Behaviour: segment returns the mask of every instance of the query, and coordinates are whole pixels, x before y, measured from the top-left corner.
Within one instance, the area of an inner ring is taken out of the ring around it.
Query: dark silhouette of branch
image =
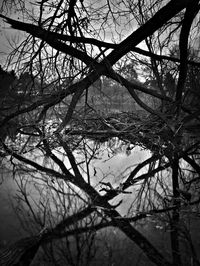
[[[116,49],[112,52],[106,57],[106,62],[111,65],[112,65],[116,62],[125,54],[131,51],[132,47],[134,47],[146,38],[146,37],[151,35],[165,23],[173,17],[187,6],[187,4],[192,4],[192,2],[188,0],[180,0],[174,1],[172,0],[162,8],[150,19],[143,25],[129,36],[123,41],[119,44],[118,49]]]
[[[30,24],[17,21],[4,16],[0,14],[0,17],[4,18],[13,28],[25,31],[49,43],[52,47],[72,56],[78,58],[94,69],[91,73],[90,73],[81,81],[71,86],[62,92],[58,92],[60,93],[52,96],[49,102],[49,106],[50,106],[59,102],[68,95],[73,93],[81,88],[84,90],[90,86],[94,82],[105,72],[110,69],[112,65],[116,63],[119,59],[148,36],[152,34],[176,14],[186,7],[189,0],[179,0],[175,1],[170,1],[167,5],[162,8],[146,23],[141,27],[134,32],[117,46],[117,48],[104,58],[100,64],[90,57],[84,52],[78,50],[59,41],[52,36],[50,32],[45,30],[38,26]],[[39,106],[43,105],[46,102],[42,99],[41,102],[34,103],[28,107],[16,112],[15,114],[12,114],[3,120],[2,125],[17,115],[30,111]],[[140,101],[136,94],[132,91],[133,95],[139,104],[144,108],[152,113],[154,113],[150,108]]]
[[[176,158],[172,161],[172,179],[173,199],[173,204],[178,207],[172,211],[172,216],[170,220],[171,232],[171,240],[172,256],[174,265],[181,266],[182,264],[180,251],[179,238],[178,228],[180,219],[180,215],[179,211],[180,207],[180,203],[179,196],[180,198],[179,185],[179,173],[178,175],[179,167],[179,161],[176,154],[175,153]]]
[[[188,39],[192,23],[196,15],[199,10],[199,0],[194,0],[192,4],[190,2],[187,7],[184,18],[180,35],[179,49],[180,51],[180,66],[179,77],[176,92],[176,99],[179,109],[181,102],[182,94],[187,75],[187,70],[188,44]]]
[[[167,120],[167,119],[164,114],[158,111],[153,109],[150,107],[140,99],[134,90],[137,86],[137,85],[130,82],[126,79],[121,76],[122,75],[117,74],[112,71],[109,71],[109,76],[113,78],[113,79],[117,81],[121,84],[126,87],[132,97],[136,102],[136,103],[149,113],[157,116],[162,119],[165,124],[171,129],[171,128]],[[170,98],[159,95],[159,98],[165,99],[164,98],[168,100]]]
[[[30,34],[35,37],[39,38],[49,44],[50,46],[58,51],[60,51],[73,57],[79,59],[85,63],[87,65],[92,67],[92,66],[97,64],[95,60],[88,56],[86,52],[83,52],[56,39],[52,36],[51,32],[44,29],[40,27],[35,25],[22,22],[11,19],[5,16],[0,14],[0,18],[1,17],[7,21],[12,27],[12,28],[24,31]]]
[[[200,167],[192,158],[187,155],[185,155],[184,154],[183,159],[191,165],[196,172],[200,175]]]

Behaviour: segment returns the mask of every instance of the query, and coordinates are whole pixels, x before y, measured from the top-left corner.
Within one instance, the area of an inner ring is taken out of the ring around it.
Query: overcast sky
[[[4,65],[3,64],[5,61],[5,56],[12,50],[11,45],[12,45],[17,42],[19,42],[23,35],[22,32],[19,31],[15,29],[12,29],[9,24],[7,24],[1,17],[0,19],[0,64]],[[5,14],[5,15],[14,19],[17,19],[18,13],[14,14],[11,9],[9,9],[9,1],[13,1],[13,0],[0,0],[0,13]],[[5,10],[5,5],[3,6],[2,7],[3,1],[6,3],[8,8],[6,9]],[[3,8],[3,12],[2,10]]]
[[[14,45],[14,43],[18,43],[23,39],[24,33],[20,31],[13,29],[1,18],[0,19],[0,64],[3,65],[5,61],[6,54],[10,54],[8,53],[12,51],[12,49],[11,45]],[[106,33],[103,37],[106,41],[110,41],[112,42],[114,40],[118,42],[126,38],[135,28],[133,21],[129,24],[127,19],[123,19],[122,17],[119,26],[118,24],[119,29],[117,29],[118,33],[119,32],[123,34],[119,35],[118,34],[114,36],[111,33],[111,32],[115,33],[116,32],[116,25],[112,24],[108,27],[106,29]],[[14,19],[20,19],[20,14],[18,13],[10,13],[11,9],[9,9],[6,15]],[[27,9],[32,10],[31,6],[28,1],[29,0],[25,1]],[[0,8],[2,5],[2,1],[4,0],[0,0]],[[7,0],[6,4],[9,1],[14,1],[12,0]],[[99,5],[101,1],[97,4]],[[131,16],[129,19],[131,20]],[[123,24],[123,29],[122,27]]]

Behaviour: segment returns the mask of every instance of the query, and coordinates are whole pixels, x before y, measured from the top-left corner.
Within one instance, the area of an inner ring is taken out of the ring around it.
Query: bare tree
[[[31,263],[39,247],[43,247],[46,257],[50,257],[55,265],[63,265],[58,261],[65,256],[65,260],[72,265],[85,265],[94,254],[96,234],[101,228],[112,227],[118,229],[140,248],[150,261],[156,265],[184,265],[183,259],[181,239],[187,240],[190,251],[190,265],[199,265],[189,229],[185,230],[181,225],[182,220],[187,221],[184,212],[191,212],[194,205],[198,214],[199,192],[193,195],[193,191],[199,186],[199,133],[194,129],[199,127],[199,99],[198,85],[199,63],[198,46],[191,52],[197,43],[199,27],[199,1],[195,0],[147,1],[101,1],[97,3],[92,1],[61,0],[57,1],[43,0],[38,2],[13,1],[11,7],[18,12],[16,19],[12,19],[4,1],[0,17],[11,27],[24,33],[22,40],[8,57],[5,65],[8,70],[15,69],[17,82],[12,85],[16,92],[16,100],[3,115],[0,126],[6,133],[1,139],[1,155],[11,160],[21,194],[17,195],[25,217],[29,211],[31,218],[29,233],[34,227],[34,236],[5,249],[0,257],[1,264],[10,263]],[[102,150],[102,142],[109,157],[114,156],[114,144],[117,148],[126,147],[126,153],[130,154],[133,146],[139,146],[150,151],[149,157],[137,165],[113,175],[113,179],[108,180],[109,173],[100,172],[94,164]],[[158,249],[149,239],[138,230],[134,223],[143,220],[148,221],[150,216],[163,224],[170,230],[171,248],[171,259]],[[129,98],[129,107],[125,112],[116,106],[116,96],[119,91],[124,104]],[[15,139],[11,140],[5,126],[15,120]],[[131,197],[131,203],[127,215],[123,216],[120,209],[124,201]],[[75,261],[70,249],[70,237],[74,237],[77,251]],[[37,202],[28,195],[32,183],[35,187]],[[61,256],[63,245],[67,246],[68,253]],[[144,49],[138,48],[139,43],[143,45]],[[16,250],[20,250],[19,255],[15,256]],[[83,250],[87,257],[83,258]]]

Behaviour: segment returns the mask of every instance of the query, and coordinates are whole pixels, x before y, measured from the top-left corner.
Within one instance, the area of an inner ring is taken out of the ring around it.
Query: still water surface
[[[113,186],[117,185],[121,181],[123,176],[128,174],[135,168],[137,164],[143,161],[151,156],[150,151],[144,150],[137,146],[131,150],[131,153],[127,154],[126,145],[121,149],[117,148],[112,157],[105,146],[99,154],[98,158],[93,160],[90,166],[91,184],[94,186],[98,186],[99,181],[110,182]],[[18,190],[17,186],[13,179],[8,167],[2,167],[0,170],[0,177],[2,181],[0,188],[0,244],[4,245],[27,235],[27,232],[24,232],[18,219],[14,211],[13,205],[16,207],[16,202],[15,195],[17,194]],[[140,231],[166,256],[171,256],[170,247],[169,232],[162,230],[153,220],[145,221],[136,227]],[[114,265],[132,265],[133,260],[137,261],[140,257],[142,253],[136,246],[133,248],[134,244],[122,235],[119,241],[119,233],[114,227],[108,237],[117,238],[113,243],[118,243],[115,248],[116,252],[120,247],[120,252],[124,253],[123,257],[124,259],[129,252],[130,264],[120,262],[116,262]],[[127,194],[121,205],[117,209],[121,215],[126,215],[129,208],[132,202],[134,193],[134,189],[131,189],[132,194]],[[191,233],[195,240],[195,246],[198,250],[200,247],[200,243],[198,240],[200,236],[199,224],[197,220],[192,220]],[[37,201],[39,197],[37,193],[34,189],[34,184],[33,182],[30,188],[33,198]],[[82,156],[79,153],[75,154],[78,161],[83,160]],[[124,195],[119,195],[113,203],[118,203],[123,196]],[[43,158],[37,156],[39,162],[45,164],[48,162],[42,162]],[[69,163],[64,159],[65,165]],[[141,170],[138,174],[142,174]],[[144,264],[148,262],[144,260]]]
[[[92,161],[90,168],[91,176],[95,169],[95,174],[91,179],[91,184],[95,186],[99,181],[110,182],[113,186],[117,181],[119,185],[120,173],[130,172],[137,164],[141,162],[145,159],[151,155],[147,150],[143,150],[139,147],[134,148],[128,156],[126,152],[126,148],[124,145],[124,148],[118,151],[112,156],[109,155],[106,149],[100,153],[100,157]],[[18,188],[15,182],[11,173],[8,168],[3,167],[0,169],[1,173],[1,180],[2,182],[0,186],[0,203],[1,201],[0,210],[0,237],[1,243],[5,243],[9,241],[17,239],[24,234],[16,215],[14,211],[15,197],[18,191]],[[119,206],[117,210],[123,215],[125,215],[130,205],[131,201],[131,194],[128,194],[125,201]],[[33,188],[30,188],[33,194],[32,195],[37,201],[37,193],[34,192]],[[81,156],[78,154],[75,156],[81,160]],[[116,200],[118,203],[120,199],[119,195]],[[40,158],[40,164],[42,159]]]

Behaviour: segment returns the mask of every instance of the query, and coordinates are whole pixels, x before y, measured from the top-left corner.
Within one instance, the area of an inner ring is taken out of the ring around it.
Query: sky
[[[22,32],[19,31],[15,29],[13,29],[3,20],[5,19],[0,18],[0,63],[2,66],[5,62],[6,54],[9,54],[12,50],[11,44],[12,45],[19,42],[23,35]],[[18,18],[18,14],[13,12],[10,8],[5,9],[5,5],[3,5],[4,1],[5,1],[8,6],[10,1],[11,2],[15,0],[0,0],[0,13],[5,15],[11,18],[16,19]]]
[[[19,36],[20,38],[19,31],[13,29],[6,23],[0,17],[0,61],[2,61],[5,56],[5,54],[9,53],[10,50],[11,52],[11,44],[15,42],[15,41],[19,41]]]
[[[12,50],[10,44],[13,44],[12,43],[20,40],[20,32],[11,28],[1,17],[0,20],[0,63],[4,62],[5,57],[4,53],[8,53]],[[122,21],[121,21],[120,25],[117,26],[114,31],[122,32],[121,38],[124,39],[128,34],[129,31],[130,33],[133,29],[132,25],[127,24],[126,20]],[[102,36],[103,38],[106,37],[106,41],[113,41],[113,38],[119,41],[119,39],[120,35],[113,36],[111,33],[111,29],[112,27],[116,27],[116,25],[112,24],[111,23],[110,28],[108,27],[105,32],[106,32],[105,36]],[[3,14],[5,14],[9,17],[13,18],[14,19],[19,19],[17,18],[21,16],[18,12],[16,13],[15,14],[13,10],[11,12],[11,9],[6,11],[5,6],[4,7]],[[93,4],[94,9],[101,6],[104,6],[105,1],[104,0],[94,1],[95,2],[87,0],[90,2],[88,4]],[[4,0],[0,0],[0,11],[2,14],[2,6],[4,1],[8,4],[11,2],[16,1],[17,3],[17,0]],[[29,10],[33,10],[33,6],[30,5],[28,0],[24,1],[26,5],[26,6]],[[86,0],[86,4],[87,6],[87,1]],[[123,28],[120,26],[123,25]],[[23,36],[22,32],[21,36]]]
[[[0,64],[4,66],[6,56],[12,51],[12,47],[10,46],[15,43],[19,43],[23,38],[24,33],[18,30],[12,29],[1,17],[0,19]],[[107,38],[104,40],[112,42],[114,40],[118,42],[124,39],[125,38],[132,32],[136,29],[134,23],[133,25],[132,20],[130,24],[127,22],[132,19],[131,15],[129,18],[123,19],[123,17],[120,18],[121,22],[120,24],[117,24],[117,29],[115,24],[110,24],[110,30],[108,27],[106,30],[106,35],[101,37],[104,37],[101,39]],[[15,13],[12,11],[10,12],[11,8],[7,13],[6,15],[14,19],[18,19],[21,15],[19,13]],[[97,3],[97,5],[103,5],[104,1],[100,0],[98,1],[100,2],[96,1],[96,4],[92,2],[94,5],[94,9]],[[27,9],[32,10],[31,5],[30,7],[29,1],[25,1]],[[121,34],[116,34],[114,37],[111,33],[111,31],[114,32],[123,33]],[[1,9],[3,1],[3,0],[0,0],[0,9]],[[144,44],[142,44],[138,45],[142,48],[145,48]],[[13,0],[4,0],[7,4],[10,1],[15,1]],[[4,11],[3,14],[5,12],[5,8],[4,7]]]

